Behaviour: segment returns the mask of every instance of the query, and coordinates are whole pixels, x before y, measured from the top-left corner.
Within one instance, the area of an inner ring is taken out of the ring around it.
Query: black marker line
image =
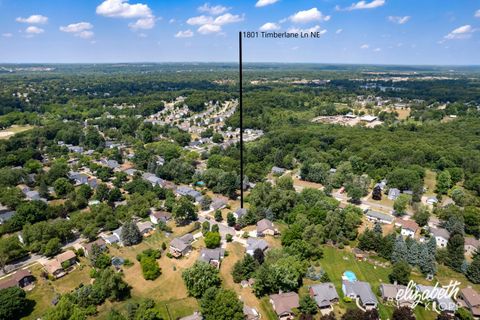
[[[243,32],[239,31],[239,96],[240,118],[240,192],[241,208],[244,209],[244,185],[243,187],[244,179],[244,174],[243,151],[243,68],[242,45],[242,33]]]

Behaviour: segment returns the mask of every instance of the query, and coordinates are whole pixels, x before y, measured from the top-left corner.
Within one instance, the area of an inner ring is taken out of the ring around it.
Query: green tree
[[[141,242],[142,240],[142,235],[139,230],[138,226],[132,221],[129,221],[124,224],[121,231],[120,237],[122,242],[125,246],[129,246],[137,244]]]
[[[182,225],[188,222],[193,221],[197,219],[197,214],[196,209],[193,203],[186,197],[182,197],[174,204],[172,213],[174,218],[177,223],[178,224]]]
[[[0,319],[12,319],[10,320],[20,319],[24,316],[30,304],[26,297],[25,291],[18,287],[13,287],[0,290]]]
[[[243,320],[245,317],[243,313],[243,303],[238,299],[237,295],[234,291],[222,289],[218,289],[215,287],[209,287],[200,302],[201,312],[205,320]]]
[[[317,313],[317,305],[314,299],[312,299],[309,295],[305,295],[300,299],[299,306],[299,310],[304,314],[313,315]]]
[[[211,265],[204,262],[196,262],[192,267],[187,269],[183,271],[182,276],[185,284],[190,295],[196,298],[200,298],[205,292],[208,288],[213,287],[219,287],[221,282],[218,269],[217,269]]]
[[[480,284],[480,255],[478,252],[474,257],[471,263],[468,267],[466,273],[467,278],[472,282],[476,284]]]
[[[411,198],[409,195],[405,194],[401,194],[394,202],[394,203],[393,207],[397,216],[401,216],[405,214],[406,212],[407,207],[410,202]]]
[[[449,171],[445,170],[438,174],[437,177],[436,188],[436,192],[440,194],[446,194],[448,191],[452,186],[452,180]]]
[[[464,245],[465,241],[463,235],[459,233],[455,233],[450,236],[447,245],[447,251],[448,255],[447,264],[453,269],[459,272],[462,272],[462,266],[465,260],[464,253]]]
[[[207,248],[216,248],[220,246],[221,241],[221,237],[219,233],[217,232],[207,232],[204,240]]]
[[[392,271],[389,275],[389,279],[391,283],[397,282],[399,284],[403,285],[407,285],[410,280],[411,267],[409,265],[406,261],[401,261],[394,264],[393,267]]]

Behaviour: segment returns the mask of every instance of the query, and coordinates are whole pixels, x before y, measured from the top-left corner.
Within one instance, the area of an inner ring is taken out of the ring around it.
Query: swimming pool
[[[343,278],[348,281],[353,282],[357,281],[357,279],[355,273],[351,271],[345,271],[343,275]]]

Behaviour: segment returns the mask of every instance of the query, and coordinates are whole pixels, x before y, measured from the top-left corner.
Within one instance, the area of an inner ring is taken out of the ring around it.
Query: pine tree
[[[137,226],[133,221],[129,221],[123,225],[120,237],[121,237],[122,242],[125,246],[129,246],[137,244],[141,242],[142,240],[142,236]]]
[[[434,238],[433,235],[427,243],[427,245],[428,251],[431,255],[436,256],[436,248],[437,248],[435,236]]]
[[[427,245],[424,245],[421,252],[421,259],[419,259],[418,264],[419,267],[421,271],[424,275],[434,275],[436,272],[436,262],[435,255],[431,253],[428,242]]]
[[[480,253],[477,253],[474,257],[472,262],[468,267],[466,271],[466,275],[468,279],[472,282],[476,284],[480,283]]]
[[[372,195],[372,199],[375,200],[380,201],[382,198],[382,188],[381,190],[380,186],[376,186],[373,190]]]
[[[407,246],[405,242],[401,236],[400,236],[396,239],[395,243],[391,258],[391,262],[395,264],[396,263],[406,259],[406,258],[408,254],[408,250]]]
[[[413,266],[416,266],[422,258],[421,253],[421,248],[419,244],[415,241],[413,242],[412,242],[408,248],[408,252],[407,259],[408,263]]]
[[[453,269],[459,272],[461,272],[463,261],[465,260],[464,253],[464,245],[465,241],[463,235],[459,233],[454,233],[450,238],[447,244],[447,249],[448,255],[447,264]]]

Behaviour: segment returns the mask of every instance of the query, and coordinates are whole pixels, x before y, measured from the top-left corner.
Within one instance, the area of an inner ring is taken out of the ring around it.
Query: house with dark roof
[[[205,262],[219,269],[220,267],[221,260],[223,259],[225,254],[225,250],[221,248],[217,248],[213,249],[203,248],[200,253],[198,260],[201,261]]]
[[[280,320],[293,320],[295,317],[295,313],[294,309],[299,308],[299,295],[295,292],[289,292],[285,293],[281,293],[268,296],[275,312]]]
[[[8,207],[1,205],[0,206],[0,225],[4,224],[6,222],[11,219],[16,212],[12,210],[11,211]]]
[[[202,196],[202,194],[198,191],[186,186],[179,186],[176,190],[176,194],[180,196],[188,196],[194,199],[198,202],[201,200]]]
[[[226,198],[222,197],[219,197],[214,199],[213,200],[211,204],[210,207],[212,210],[219,210],[223,209],[228,205],[228,201]]]
[[[458,307],[456,303],[449,297],[441,293],[441,290],[446,290],[440,287],[427,286],[423,285],[417,285],[416,288],[419,293],[426,297],[430,300],[434,300],[437,305],[437,309],[447,313],[452,314],[456,311]],[[428,297],[435,297],[435,299],[431,299]]]
[[[339,297],[334,285],[330,283],[323,283],[310,286],[309,291],[310,296],[314,299],[322,313],[330,313],[333,309],[333,305],[339,301]]]
[[[345,296],[349,297],[352,299],[358,299],[359,302],[364,309],[367,310],[375,309],[378,305],[378,301],[376,297],[371,288],[370,284],[366,282],[356,281],[342,280],[342,290]]]
[[[35,279],[29,270],[25,269],[23,269],[16,272],[8,277],[1,280],[0,281],[0,290],[8,288],[17,286],[21,288],[23,288],[30,285],[34,283]]]

